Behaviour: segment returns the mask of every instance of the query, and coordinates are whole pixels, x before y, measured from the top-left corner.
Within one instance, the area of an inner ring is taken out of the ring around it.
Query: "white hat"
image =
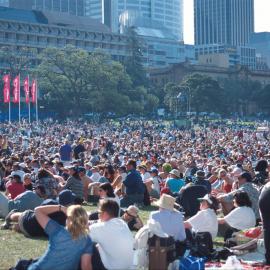
[[[204,197],[200,198],[197,199],[200,201],[207,201],[211,206],[213,203],[213,202],[210,198],[208,194],[207,193]]]
[[[174,210],[174,207],[176,199],[175,198],[171,196],[166,194],[162,194],[161,198],[158,201],[154,202],[154,205],[159,206],[161,208],[169,210]]]
[[[170,174],[174,175],[178,178],[180,178],[180,171],[175,169],[174,169],[170,171]]]

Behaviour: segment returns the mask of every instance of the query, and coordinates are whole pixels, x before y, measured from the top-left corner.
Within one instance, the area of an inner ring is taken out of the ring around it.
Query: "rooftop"
[[[5,20],[22,22],[52,25],[82,29],[87,30],[94,30],[98,32],[110,32],[109,28],[103,24],[96,20],[87,17],[77,16],[71,15],[67,13],[62,13],[46,11],[26,10],[17,9],[4,7],[0,7],[0,20]]]

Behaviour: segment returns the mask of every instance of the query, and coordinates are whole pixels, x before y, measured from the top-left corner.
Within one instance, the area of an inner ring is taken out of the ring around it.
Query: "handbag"
[[[179,266],[179,270],[204,270],[205,268],[205,258],[194,257],[192,256],[188,256],[182,259],[181,260]]]

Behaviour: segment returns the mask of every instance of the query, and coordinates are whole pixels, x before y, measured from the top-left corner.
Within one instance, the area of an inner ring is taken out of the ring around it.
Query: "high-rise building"
[[[253,33],[251,36],[250,42],[250,46],[255,48],[256,50],[257,57],[260,58],[267,64],[268,68],[270,68],[270,32],[260,32],[258,33]]]
[[[9,5],[9,0],[0,0],[0,6],[3,6],[8,7]]]
[[[85,0],[9,0],[9,6],[13,8],[32,10],[37,10],[52,11],[68,13],[72,15],[80,16],[84,16],[85,14]]]
[[[146,19],[154,24],[165,27],[172,34],[177,38],[175,39],[182,41],[183,39],[183,0],[86,0],[86,15],[87,15],[93,18],[98,19],[107,25],[110,26],[113,31],[115,30],[119,31],[120,25],[122,22],[132,25],[134,21],[142,20]]]
[[[254,0],[194,0],[194,7],[195,45],[199,45],[222,44],[234,46],[240,46],[248,44],[251,35],[254,31]]]

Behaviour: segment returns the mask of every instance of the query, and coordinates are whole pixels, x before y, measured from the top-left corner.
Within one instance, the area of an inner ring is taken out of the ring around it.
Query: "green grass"
[[[15,266],[16,262],[20,259],[25,259],[36,258],[42,255],[46,249],[48,243],[46,239],[35,239],[27,238],[22,234],[9,230],[0,230],[0,270],[8,270],[11,266]],[[140,212],[140,216],[145,224],[149,216],[150,211],[157,209],[154,207],[144,207]],[[90,206],[85,206],[86,211],[92,211],[96,209],[96,207]],[[4,220],[0,220],[0,224],[2,224]]]
[[[15,266],[16,262],[20,259],[25,259],[36,258],[42,255],[46,249],[48,243],[46,239],[35,239],[27,238],[23,235],[10,230],[0,230],[0,270],[8,270],[11,266]],[[140,216],[145,225],[148,219],[150,211],[156,210],[158,208],[151,206],[145,207],[140,210]],[[223,244],[223,238],[217,237],[215,240],[215,244],[218,246]],[[88,211],[92,211],[97,209],[97,207],[87,205],[85,208]],[[0,220],[0,225],[4,222]]]

